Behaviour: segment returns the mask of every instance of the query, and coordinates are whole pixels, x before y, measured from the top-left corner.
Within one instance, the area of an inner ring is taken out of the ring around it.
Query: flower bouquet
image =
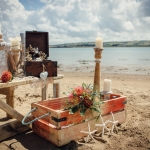
[[[92,111],[94,111],[100,114],[101,113],[100,109],[100,105],[102,104],[100,97],[100,93],[96,91],[93,90],[93,86],[92,86],[89,84],[82,83],[82,86],[78,86],[72,89],[73,88],[71,88],[69,93],[65,93],[64,91],[64,94],[68,95],[68,100],[66,100],[66,106],[65,110],[69,110],[69,113],[72,114],[76,113],[76,112],[80,111],[80,115],[82,116],[85,115],[85,114],[88,109]]]

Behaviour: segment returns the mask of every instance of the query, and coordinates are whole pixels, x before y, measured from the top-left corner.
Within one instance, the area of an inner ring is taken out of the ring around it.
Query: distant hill
[[[111,42],[104,42],[104,47],[150,47],[150,41],[146,40],[148,41],[127,41],[119,42],[115,41]],[[51,48],[65,48],[80,47],[95,47],[95,42],[80,42],[78,43],[68,43],[64,44],[50,45]]]

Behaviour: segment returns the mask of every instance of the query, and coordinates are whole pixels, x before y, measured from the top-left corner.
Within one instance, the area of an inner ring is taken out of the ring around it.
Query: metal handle
[[[47,113],[39,117],[38,117],[33,120],[29,122],[25,122],[26,119],[29,115],[31,113],[37,109],[38,108],[35,108],[31,109],[31,111],[23,118],[22,123],[24,125],[28,125],[42,118],[51,114],[50,112]]]

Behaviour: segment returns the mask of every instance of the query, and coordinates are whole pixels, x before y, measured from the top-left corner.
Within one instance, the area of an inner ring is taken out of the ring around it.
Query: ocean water
[[[102,54],[101,65],[104,66],[112,66],[131,67],[150,67],[150,47],[107,47],[103,50]],[[50,48],[49,51],[50,56],[49,59],[58,62],[58,65],[69,66],[73,65],[78,67],[85,64],[91,65],[95,65],[94,58],[94,52],[93,48]]]

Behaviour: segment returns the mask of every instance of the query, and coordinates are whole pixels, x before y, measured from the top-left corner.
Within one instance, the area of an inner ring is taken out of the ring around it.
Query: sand
[[[117,94],[121,94],[127,96],[127,117],[126,122],[118,126],[119,132],[111,135],[107,133],[102,137],[98,136],[94,136],[96,143],[91,142],[87,143],[76,141],[77,142],[72,141],[70,144],[60,147],[59,148],[43,139],[35,134],[30,130],[5,140],[0,142],[0,150],[62,150],[76,150],[74,149],[83,150],[150,150],[150,68],[133,68],[134,71],[130,72],[128,68],[121,67],[117,68],[113,66],[109,66],[101,71],[101,90],[103,90],[103,82],[106,78],[112,80],[112,91]],[[93,68],[84,66],[79,68],[74,67],[70,67],[68,70],[60,67],[58,71],[59,74],[64,74],[64,78],[60,80],[60,95],[64,97],[63,92],[68,91],[68,87],[73,87],[77,85],[80,85],[84,82],[93,84],[93,77],[94,75]],[[15,109],[22,113],[22,114],[26,114],[31,108],[31,103],[37,101],[41,100],[41,88],[34,88],[30,85],[23,85],[25,86],[20,86],[15,89]],[[2,124],[6,122],[5,115],[4,111],[0,110],[0,123]],[[52,97],[52,85],[49,85],[49,97]],[[0,99],[5,101],[5,96],[0,95]]]

